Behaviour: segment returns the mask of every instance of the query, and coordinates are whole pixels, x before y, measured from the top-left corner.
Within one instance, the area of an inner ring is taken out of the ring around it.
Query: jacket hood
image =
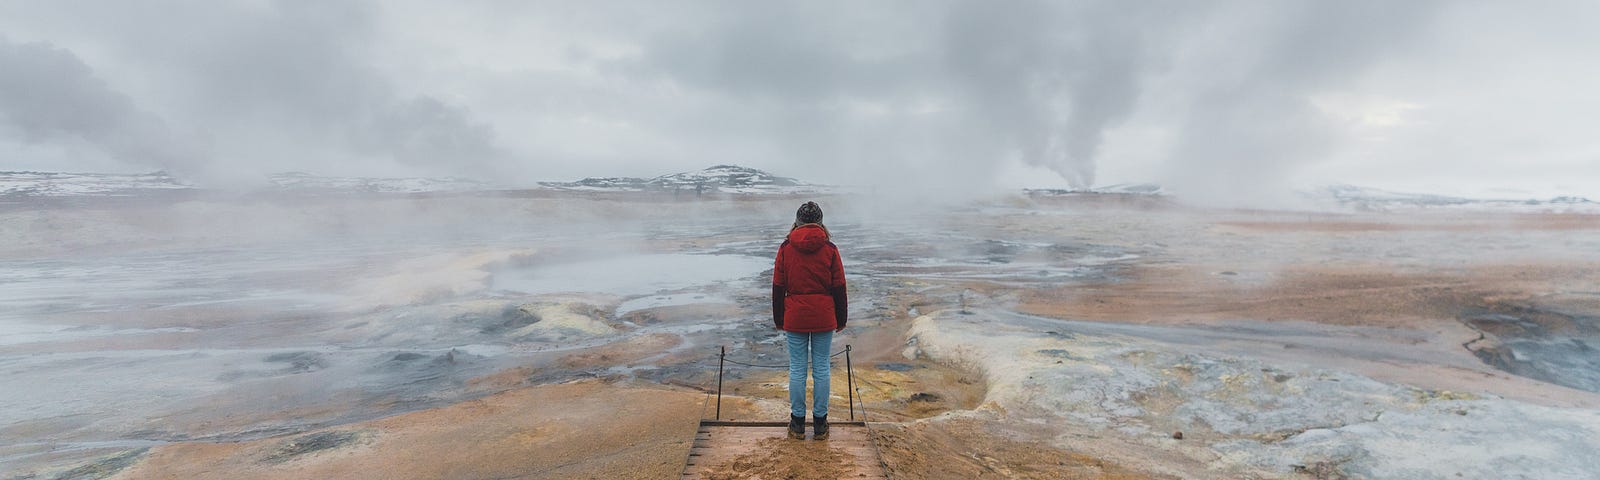
[[[819,225],[815,224],[806,224],[793,229],[788,236],[788,241],[800,251],[804,253],[813,253],[821,249],[821,247],[829,242],[829,235],[826,230]]]

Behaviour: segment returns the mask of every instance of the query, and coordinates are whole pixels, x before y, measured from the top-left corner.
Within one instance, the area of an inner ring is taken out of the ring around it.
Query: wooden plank
[[[870,433],[864,424],[836,423],[830,421],[830,439],[818,442],[810,439],[809,427],[806,441],[786,439],[786,423],[774,422],[741,422],[735,424],[704,422],[696,434],[681,479],[702,479],[707,473],[716,471],[738,458],[749,455],[762,455],[760,449],[777,447],[814,448],[821,446],[850,456],[853,460],[846,468],[845,478],[887,479],[877,450],[872,443]]]
[[[787,427],[787,422],[740,421],[739,421],[702,420],[701,423],[702,428],[709,426],[738,426],[761,427]],[[827,423],[831,426],[837,425],[852,426],[865,426],[865,421],[843,421],[835,419],[830,419]],[[808,418],[807,423],[808,426],[812,425]]]

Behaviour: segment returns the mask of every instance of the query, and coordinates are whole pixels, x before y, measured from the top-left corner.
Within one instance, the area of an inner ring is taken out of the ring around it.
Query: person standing
[[[814,424],[813,440],[826,440],[828,436],[827,414],[830,391],[830,352],[832,335],[846,327],[848,307],[845,277],[839,252],[822,220],[824,214],[816,203],[808,201],[797,209],[796,219],[786,239],[780,246],[776,255],[772,288],[773,319],[775,327],[785,332],[789,357],[789,392],[791,407],[788,435],[790,439],[803,439],[806,413],[805,392],[808,361],[813,382],[812,408]]]

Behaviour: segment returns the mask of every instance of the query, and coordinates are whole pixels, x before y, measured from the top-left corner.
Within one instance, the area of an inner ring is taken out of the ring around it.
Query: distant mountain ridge
[[[443,178],[394,178],[372,177],[325,177],[302,172],[286,172],[269,176],[270,183],[279,190],[303,192],[346,193],[418,193],[486,190],[491,188],[489,184],[475,180],[449,177]]]
[[[1525,210],[1600,210],[1600,203],[1584,197],[1567,195],[1555,196],[1547,198],[1474,198],[1432,194],[1399,192],[1367,187],[1340,184],[1328,186],[1302,193],[1315,201],[1329,201],[1344,207],[1363,210],[1379,211],[1412,208],[1479,208]]]
[[[717,165],[700,170],[668,174],[650,178],[628,177],[591,177],[572,182],[541,182],[533,189],[581,192],[662,192],[680,194],[827,194],[851,191],[844,187],[812,184],[753,168],[734,165]],[[1379,211],[1415,209],[1473,209],[1521,211],[1600,212],[1600,202],[1582,196],[1560,195],[1542,198],[1480,198],[1394,191],[1343,184],[1300,190],[1303,199],[1328,208]],[[203,189],[163,171],[135,174],[79,173],[21,171],[0,171],[0,198],[99,196],[103,197],[134,196],[202,191]],[[476,180],[459,178],[347,177],[322,176],[303,172],[288,172],[270,175],[262,191],[317,195],[406,194],[517,190]],[[1148,183],[1127,183],[1084,189],[1023,189],[1024,194],[1034,196],[1109,195],[1183,197],[1168,191],[1163,185]]]
[[[177,179],[164,171],[139,174],[67,173],[59,172],[10,171],[0,171],[0,196],[28,196],[53,197],[94,195],[99,196],[128,196],[160,191],[172,191],[194,189],[192,185]]]
[[[1098,187],[1078,189],[1024,189],[1024,193],[1030,195],[1052,196],[1061,195],[1128,195],[1161,196],[1168,195],[1161,185],[1150,183],[1124,183]]]
[[[733,165],[716,165],[702,170],[669,174],[651,178],[619,177],[593,177],[571,182],[541,182],[534,188],[566,191],[755,194],[818,193],[833,191],[833,187],[809,184],[793,178],[774,175],[758,169]],[[0,197],[132,196],[164,191],[204,190],[163,171],[140,174],[67,173],[55,172],[0,171]],[[465,178],[393,177],[349,177],[325,176],[302,172],[286,172],[268,175],[261,191],[319,195],[375,194],[404,194],[509,190],[518,189]]]
[[[757,169],[733,165],[716,165],[699,171],[669,174],[647,179],[635,177],[591,177],[572,182],[541,182],[540,186],[562,190],[587,191],[672,192],[715,193],[789,193],[816,192],[829,189],[825,186],[808,184],[793,178],[779,176]]]
[[[1600,203],[1585,197],[1568,195],[1560,195],[1543,198],[1479,198],[1434,194],[1401,192],[1342,184],[1300,190],[1298,195],[1314,204],[1342,209],[1369,211],[1380,211],[1447,208],[1520,211],[1600,212]],[[1160,185],[1147,183],[1113,185],[1083,189],[1024,189],[1025,194],[1033,196],[1111,195],[1152,196],[1173,195]]]

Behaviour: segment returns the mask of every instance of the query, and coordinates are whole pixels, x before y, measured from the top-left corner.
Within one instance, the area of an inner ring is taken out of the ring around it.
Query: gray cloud
[[[1316,2],[1278,2],[1269,9],[1215,18],[1213,22],[1236,35],[1223,41],[1209,54],[1195,60],[1218,62],[1215,72],[1195,68],[1179,79],[1188,90],[1187,111],[1173,129],[1178,132],[1163,180],[1198,200],[1227,203],[1281,201],[1288,190],[1285,181],[1297,167],[1323,159],[1348,140],[1342,127],[1313,104],[1315,94],[1337,90],[1366,73],[1387,51],[1403,51],[1413,35],[1422,31],[1438,7],[1432,2],[1353,1],[1336,3]]]
[[[225,23],[237,26],[214,40],[216,46],[167,60],[179,80],[190,84],[197,116],[208,118],[238,118],[236,126],[247,128],[236,141],[245,143],[262,132],[287,132],[279,141],[316,147],[335,159],[342,154],[377,157],[435,174],[462,174],[485,176],[499,154],[493,127],[475,120],[470,110],[426,94],[408,95],[397,93],[391,81],[362,58],[372,43],[368,26],[374,13],[364,5],[336,2],[279,1],[268,12],[224,11]],[[292,150],[279,155],[294,155]]]
[[[1542,175],[1562,178],[1573,165],[1593,165],[1596,146],[1573,122],[1600,113],[1592,102],[1563,102],[1600,68],[1571,60],[1599,38],[1573,19],[1593,10],[1580,2],[1514,7],[1472,3],[1400,2],[963,1],[849,2],[589,2],[582,5],[486,0],[441,4],[420,1],[120,2],[0,2],[0,30],[13,38],[7,52],[40,42],[76,60],[75,67],[32,68],[10,95],[97,113],[78,116],[79,136],[132,164],[196,164],[211,172],[255,173],[297,169],[336,173],[459,175],[537,180],[608,174],[650,175],[720,163],[746,164],[817,181],[979,195],[1010,165],[1042,166],[1076,187],[1115,181],[1161,181],[1195,198],[1226,202],[1267,202],[1307,175],[1401,178],[1430,174],[1445,162],[1464,162],[1502,172],[1519,169],[1504,159],[1523,151],[1539,156]],[[41,134],[63,111],[7,105],[12,142],[63,143],[65,136]],[[1476,50],[1537,60],[1538,77],[1493,73],[1495,61]],[[111,137],[142,138],[141,144],[187,154],[133,153]],[[1527,111],[1523,125],[1481,117],[1485,111]],[[29,85],[60,87],[53,93],[19,93]],[[76,89],[72,78],[94,79]]]
[[[874,10],[832,5],[843,12],[814,22],[806,13],[755,6],[650,39],[641,58],[618,71],[636,78],[665,77],[679,85],[746,99],[743,108],[765,111],[777,120],[770,129],[800,155],[829,157],[841,164],[887,164],[896,173],[933,165],[943,176],[910,174],[912,178],[944,186],[984,179],[999,163],[1013,159],[1051,169],[1076,188],[1095,185],[1104,136],[1130,118],[1155,77],[1182,78],[1155,86],[1181,104],[1155,126],[1176,131],[1164,180],[1206,197],[1279,187],[1295,166],[1317,161],[1336,143],[1337,128],[1311,107],[1311,95],[1361,75],[1380,53],[1395,48],[1437,8],[1428,2],[1273,3],[956,1]],[[1213,57],[1236,64],[1195,64]]]
[[[1119,2],[1010,2],[999,5],[977,2],[923,2],[876,10],[834,5],[821,8],[842,13],[820,20],[805,13],[757,5],[685,30],[658,35],[648,42],[643,56],[616,70],[632,76],[663,76],[679,84],[746,99],[744,108],[768,110],[775,118],[773,128],[800,155],[829,157],[841,164],[888,163],[897,172],[933,165],[946,182],[980,180],[1000,161],[1014,158],[1053,169],[1077,187],[1093,186],[1096,157],[1104,130],[1126,118],[1138,99],[1142,78],[1161,61],[1151,51],[1168,46],[1171,26],[1188,13],[1183,3],[1153,4],[1118,10]]]
[[[404,95],[396,91],[393,82],[364,58],[371,46],[372,9],[368,5],[350,2],[276,1],[261,6],[223,2],[175,2],[165,7],[121,2],[64,2],[63,13],[95,9],[99,14],[89,18],[87,45],[137,65],[148,82],[159,85],[150,92],[173,118],[183,119],[217,144],[216,151],[199,163],[174,164],[113,146],[107,152],[136,165],[184,170],[191,175],[237,177],[290,169],[350,165],[345,174],[362,168],[383,171],[399,165],[420,174],[490,177],[506,153],[497,146],[494,127],[475,119],[471,111],[427,94]],[[85,111],[79,116],[103,123],[146,125],[125,95],[110,92],[103,81],[93,80],[94,87],[38,91],[59,79],[81,73],[61,69],[29,71],[38,81],[17,86],[17,97],[44,98],[33,110],[14,112],[21,122],[50,121],[52,105],[97,105],[98,111]],[[149,137],[136,137],[137,145],[192,149],[185,139],[169,138],[159,141]],[[88,67],[77,61],[78,71]]]
[[[70,52],[42,42],[18,44],[0,36],[0,139],[9,132],[13,140],[29,144],[56,143],[88,145],[128,161],[156,168],[185,169],[195,166],[200,159],[197,153],[188,149],[194,147],[193,140],[181,137],[170,130],[162,119],[138,108],[127,96],[111,88],[77,57]]]

